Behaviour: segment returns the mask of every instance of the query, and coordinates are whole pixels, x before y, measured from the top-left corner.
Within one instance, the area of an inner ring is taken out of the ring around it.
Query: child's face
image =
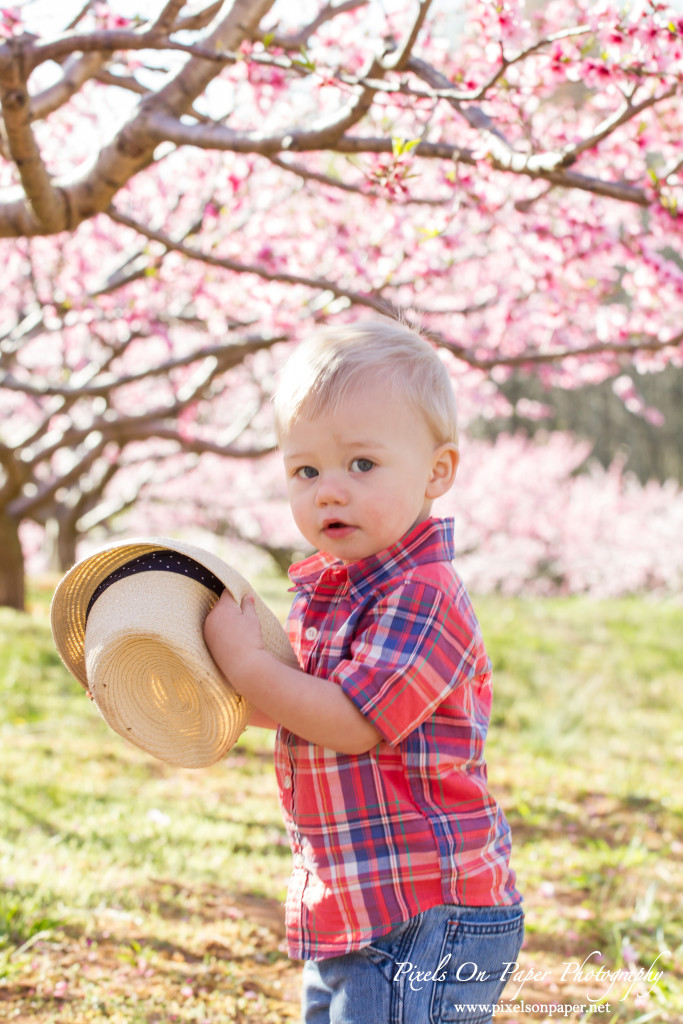
[[[314,546],[350,564],[393,545],[416,524],[429,516],[432,500],[450,488],[457,465],[457,447],[452,443],[437,445],[424,417],[406,402],[370,384],[350,393],[337,410],[323,411],[312,419],[302,413],[294,422],[281,444],[287,477],[289,498],[295,521],[303,536]]]

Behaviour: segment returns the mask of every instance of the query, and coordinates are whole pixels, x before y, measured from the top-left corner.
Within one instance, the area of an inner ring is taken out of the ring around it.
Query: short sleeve
[[[488,662],[475,616],[468,601],[463,601],[464,587],[458,601],[449,593],[429,583],[416,580],[406,582],[378,600],[361,621],[351,647],[351,658],[339,662],[331,676],[389,744],[397,744],[429,717],[457,686],[488,667]]]

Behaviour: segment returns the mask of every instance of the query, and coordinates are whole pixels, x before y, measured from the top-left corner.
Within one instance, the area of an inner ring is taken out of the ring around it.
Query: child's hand
[[[260,625],[253,598],[249,596],[244,597],[240,607],[226,590],[208,614],[204,626],[204,639],[214,660],[227,679],[238,689],[240,677],[246,670],[249,662],[255,656],[261,656],[265,650]]]

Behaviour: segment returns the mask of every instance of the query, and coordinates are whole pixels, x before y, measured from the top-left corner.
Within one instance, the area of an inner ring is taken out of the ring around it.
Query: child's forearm
[[[358,711],[353,702],[336,683],[313,676],[284,664],[264,647],[257,615],[252,601],[246,597],[241,607],[225,592],[208,614],[204,626],[204,636],[215,663],[236,690],[248,699],[262,717],[254,720],[254,724],[267,720],[279,723],[302,738],[343,754],[365,754],[383,738],[373,724]]]
[[[283,664],[263,646],[259,623],[252,603],[246,600],[241,608],[226,593],[207,616],[203,635],[216,664],[233,686],[255,707],[254,724],[276,722],[302,738],[341,753],[359,754],[373,748],[382,738],[369,720],[365,718],[337,684]]]
[[[279,723],[270,716],[258,709],[254,708],[248,720],[247,725],[255,727],[264,728],[272,730],[276,730]]]
[[[243,664],[238,678],[231,678],[232,685],[258,709],[302,738],[341,753],[354,754],[364,753],[379,742],[381,738],[377,730],[359,711],[338,685],[328,680],[312,676],[283,664],[266,650],[256,652]]]

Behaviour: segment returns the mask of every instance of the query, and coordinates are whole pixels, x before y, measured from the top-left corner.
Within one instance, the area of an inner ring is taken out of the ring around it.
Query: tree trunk
[[[6,606],[25,611],[24,560],[18,532],[19,523],[5,513],[0,513],[0,606]]]
[[[79,539],[76,529],[77,516],[72,514],[70,509],[58,508],[54,516],[45,521],[45,542],[48,555],[49,570],[54,573],[65,573],[76,563],[77,544]]]
[[[75,525],[76,521],[75,517],[65,517],[58,520],[57,550],[59,571],[65,572],[71,568],[76,562],[76,557],[78,537]]]

